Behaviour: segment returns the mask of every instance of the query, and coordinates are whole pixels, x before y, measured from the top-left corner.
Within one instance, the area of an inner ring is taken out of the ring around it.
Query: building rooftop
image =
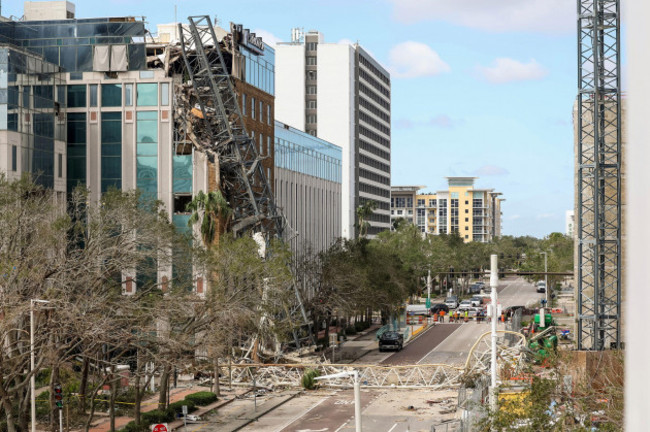
[[[421,189],[425,188],[427,186],[418,185],[420,186],[391,186],[391,192],[416,192]]]

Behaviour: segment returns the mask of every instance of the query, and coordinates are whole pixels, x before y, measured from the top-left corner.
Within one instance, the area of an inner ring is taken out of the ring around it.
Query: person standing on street
[[[440,310],[439,316],[439,320],[442,324],[444,322],[444,318],[445,312],[444,310]]]

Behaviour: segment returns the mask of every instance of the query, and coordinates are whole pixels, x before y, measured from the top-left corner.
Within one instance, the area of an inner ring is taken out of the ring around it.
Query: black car
[[[434,303],[430,309],[432,314],[434,314],[438,313],[442,310],[444,310],[446,314],[447,313],[449,312],[449,308],[446,304],[442,303],[436,303],[435,305]]]
[[[379,351],[381,352],[387,349],[394,349],[400,351],[403,347],[403,335],[398,332],[392,331],[387,331],[380,336],[379,341]]]

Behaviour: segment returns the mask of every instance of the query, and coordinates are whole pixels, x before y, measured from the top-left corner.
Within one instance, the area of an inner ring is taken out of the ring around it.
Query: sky
[[[179,21],[193,15],[211,15],[225,29],[231,21],[257,32],[269,44],[290,40],[291,28],[322,31],[326,42],[358,42],[391,72],[392,100],[391,181],[392,185],[424,185],[423,192],[447,189],[446,176],[476,176],[476,188],[492,188],[503,193],[503,235],[544,237],[552,232],[564,232],[566,210],[572,209],[574,200],[572,107],[577,93],[577,74],[576,9],[575,0],[269,0],[243,0],[216,2],[193,0],[77,0],[76,18],[107,16],[144,16],[152,33],[156,33],[156,24],[174,22],[175,10]],[[22,1],[3,3],[2,16],[23,16]]]

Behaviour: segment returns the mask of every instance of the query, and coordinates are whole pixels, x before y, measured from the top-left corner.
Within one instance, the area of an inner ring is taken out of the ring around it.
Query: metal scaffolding
[[[609,348],[621,348],[621,166],[620,56],[620,17],[618,0],[578,0],[578,81],[579,89],[577,105],[577,215],[578,255],[577,259],[578,285],[578,350],[603,350]]]
[[[235,234],[251,230],[263,233],[267,241],[274,234],[281,239],[284,225],[282,216],[276,207],[269,179],[266,177],[256,145],[247,133],[228,69],[226,65],[213,27],[209,16],[189,17],[189,26],[178,24],[183,58],[193,91],[188,100],[192,113],[203,119],[203,127],[196,140],[200,142],[200,150],[204,151],[217,166],[217,178],[233,211],[233,222],[232,229]]]

